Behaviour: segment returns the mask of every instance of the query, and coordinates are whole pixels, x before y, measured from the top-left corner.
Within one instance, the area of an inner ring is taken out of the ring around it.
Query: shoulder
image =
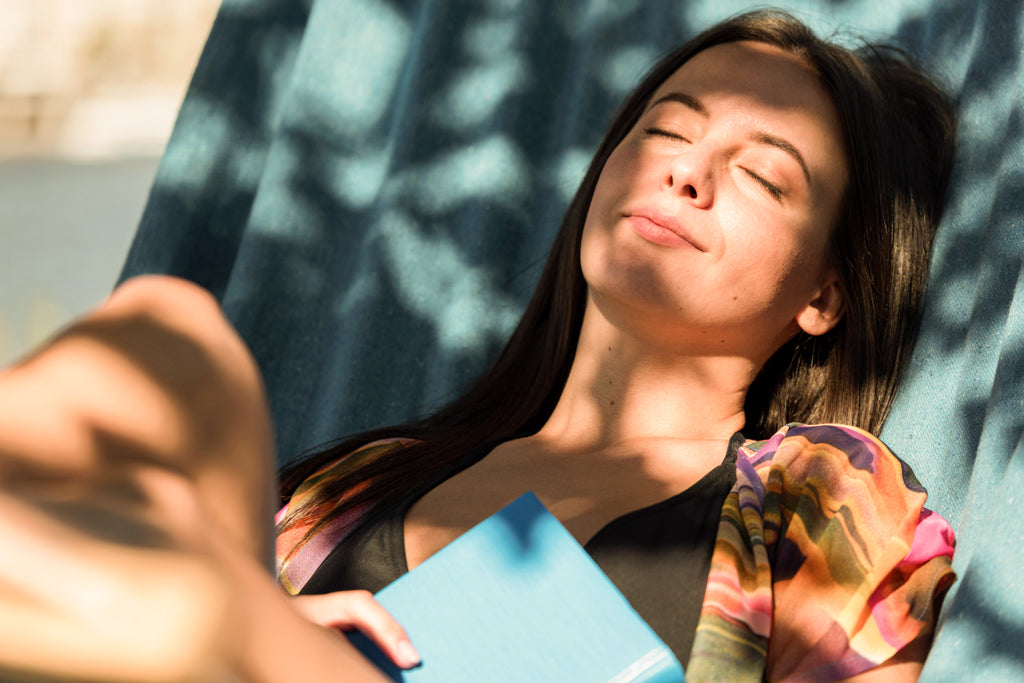
[[[876,486],[884,484],[886,489],[896,487],[910,494],[925,496],[925,491],[909,466],[899,458],[877,437],[857,427],[837,424],[791,424],[785,426],[767,440],[748,443],[740,447],[738,455],[763,477],[769,471],[785,472],[785,480],[792,482],[843,482],[851,479]]]
[[[774,456],[775,451],[793,449],[814,449],[821,446],[855,454],[880,451],[889,453],[889,449],[875,436],[857,427],[839,424],[808,424],[792,423],[784,426],[768,439],[757,441],[748,441],[741,448],[741,452],[754,453],[770,457]]]
[[[345,477],[356,468],[386,457],[418,441],[414,439],[402,437],[389,437],[361,445],[318,469],[299,484],[287,504],[277,512],[275,519],[278,529],[276,541],[276,562],[279,581],[288,593],[296,595],[328,555],[360,522],[373,506],[371,502],[360,503],[339,514],[335,511],[366,487],[366,482],[353,487],[347,484]]]
[[[824,529],[833,529],[835,534],[828,533],[830,552],[847,544],[835,542],[840,537],[848,540],[851,557],[866,552],[875,559],[894,553],[897,561],[919,544],[932,548],[936,554],[951,556],[954,543],[952,528],[944,519],[926,508],[927,494],[908,465],[894,455],[880,439],[858,428],[841,425],[788,425],[765,441],[740,447],[737,459],[737,479],[756,494],[769,537],[774,541],[784,537],[806,550],[821,545]]]
[[[316,494],[330,487],[331,483],[340,479],[357,467],[364,466],[370,462],[383,458],[412,444],[419,442],[415,439],[396,436],[376,440],[357,447],[341,456],[326,463],[300,482],[291,495],[289,501],[275,514],[275,523],[280,524],[293,512],[303,507],[308,501],[317,498]],[[334,507],[339,501],[333,498],[326,502],[327,508]],[[327,509],[319,509],[318,514],[324,514]]]

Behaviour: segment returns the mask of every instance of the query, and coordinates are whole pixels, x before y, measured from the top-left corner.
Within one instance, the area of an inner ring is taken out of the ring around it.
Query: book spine
[[[681,666],[668,648],[655,648],[635,661],[631,665],[609,680],[608,683],[684,683],[685,679]]]

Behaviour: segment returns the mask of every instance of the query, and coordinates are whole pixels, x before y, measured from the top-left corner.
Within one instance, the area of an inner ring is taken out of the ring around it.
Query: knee
[[[273,448],[269,411],[259,371],[249,351],[223,315],[215,298],[197,285],[176,278],[149,276],[127,281],[94,311],[77,321],[0,377],[0,480],[4,479],[4,453],[10,454],[8,472],[17,473],[15,466],[70,477],[84,474],[83,483],[116,471],[126,487],[151,492],[136,498],[158,507],[164,499],[153,491],[171,491],[153,472],[169,471],[194,487],[213,520],[235,537],[248,540],[247,549],[262,541],[263,526],[248,513],[254,502],[261,500],[272,474]],[[175,519],[173,506],[167,505],[167,519]]]
[[[182,388],[189,384],[207,394],[218,387],[232,394],[241,391],[261,393],[262,385],[257,367],[247,347],[224,315],[218,301],[209,291],[190,281],[166,275],[146,275],[130,279],[118,287],[95,314],[97,319],[110,321],[119,334],[119,343],[131,347],[131,355],[142,360],[154,375]]]
[[[39,461],[33,442],[43,442],[56,454],[50,460],[69,471],[93,466],[97,444],[105,435],[155,451],[197,432],[198,417],[231,404],[227,369],[258,387],[258,376],[242,345],[220,313],[215,299],[196,285],[175,278],[147,277],[129,281],[95,310],[77,320],[0,374],[0,452],[33,454],[31,458],[18,456],[17,461]]]
[[[164,276],[146,276],[127,281],[115,291],[105,307],[132,332],[121,337],[135,336],[131,355],[147,368],[146,375],[155,376],[184,419],[175,421],[189,427],[170,442],[186,445],[179,457],[195,462],[189,466],[197,490],[212,518],[254,555],[264,557],[265,522],[273,512],[269,506],[254,517],[246,512],[264,503],[273,478],[273,437],[267,400],[261,377],[254,359],[221,311],[218,301],[208,291],[186,280]]]
[[[156,450],[167,450],[175,443],[190,451],[230,438],[240,431],[236,424],[263,424],[269,420],[262,381],[253,357],[222,313],[216,299],[203,288],[182,279],[164,276],[144,276],[127,281],[94,311],[81,318],[23,361],[14,372],[29,381],[22,383],[46,392],[87,430],[133,435],[133,441]]]
[[[246,346],[222,312],[219,302],[209,291],[188,280],[166,275],[144,275],[129,280],[118,286],[105,303],[83,321],[87,325],[98,322],[97,328],[107,325],[117,332],[123,344],[132,345],[135,354],[145,357],[156,367],[165,366],[168,372],[181,380],[195,373],[204,376],[206,381],[218,379],[221,372],[233,376],[235,380],[246,379],[250,385],[258,372]]]
[[[191,281],[168,275],[142,275],[128,280],[118,286],[97,312],[100,317],[119,316],[146,318],[183,331],[201,332],[230,326],[224,317],[217,300],[209,291]]]

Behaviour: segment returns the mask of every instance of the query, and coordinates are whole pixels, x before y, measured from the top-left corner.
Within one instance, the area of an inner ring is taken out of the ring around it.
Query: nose
[[[710,154],[696,147],[692,147],[673,158],[665,175],[663,183],[665,189],[676,191],[689,199],[695,205],[702,208],[710,207],[714,199],[714,181]]]

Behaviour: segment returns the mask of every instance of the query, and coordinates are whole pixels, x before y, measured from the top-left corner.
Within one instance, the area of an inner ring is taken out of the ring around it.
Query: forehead
[[[744,97],[768,107],[786,110],[797,108],[810,110],[824,119],[835,119],[834,107],[830,98],[813,67],[800,57],[768,44],[748,41],[741,41],[716,45],[697,53],[675,71],[659,86],[657,93],[662,93],[684,85],[690,89],[709,95]]]

